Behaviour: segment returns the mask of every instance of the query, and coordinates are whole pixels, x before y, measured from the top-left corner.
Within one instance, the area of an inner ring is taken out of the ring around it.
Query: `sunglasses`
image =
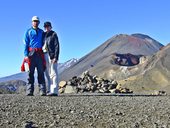
[[[51,26],[49,26],[44,26],[44,28],[47,28]]]
[[[40,22],[37,20],[33,20],[33,22]]]

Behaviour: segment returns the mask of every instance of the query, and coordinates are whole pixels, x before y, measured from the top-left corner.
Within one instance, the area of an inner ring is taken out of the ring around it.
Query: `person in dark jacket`
[[[35,68],[37,68],[38,79],[38,83],[40,88],[40,95],[44,96],[45,94],[46,96],[46,90],[44,74],[45,62],[44,55],[42,49],[43,43],[43,39],[44,31],[38,27],[40,22],[39,18],[37,16],[33,16],[32,19],[32,27],[26,31],[24,38],[24,53],[25,57],[24,60],[27,60],[29,63],[29,74],[27,87],[26,91],[26,95],[29,96],[33,96],[34,90],[34,76]]]
[[[52,31],[52,26],[50,22],[45,22],[44,24],[44,28],[46,32],[45,31],[44,44],[43,49],[45,57],[46,63],[46,68],[45,75],[47,79],[47,95],[52,96],[57,96],[58,94],[58,83],[59,85],[58,76],[58,72],[57,67],[58,69],[59,50],[59,44],[58,37],[56,32]]]

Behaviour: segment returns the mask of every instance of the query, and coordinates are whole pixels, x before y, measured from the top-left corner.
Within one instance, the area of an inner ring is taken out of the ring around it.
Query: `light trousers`
[[[58,75],[58,71],[57,66],[58,68],[58,63],[56,62],[57,63],[52,63],[48,53],[46,53],[44,54],[46,62],[46,67],[45,74],[47,85],[47,92],[52,93],[58,94],[58,86],[59,82]]]

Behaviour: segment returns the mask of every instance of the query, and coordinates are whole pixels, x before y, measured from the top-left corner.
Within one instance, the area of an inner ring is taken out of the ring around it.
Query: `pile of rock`
[[[73,78],[68,81],[61,81],[59,85],[59,92],[62,93],[83,93],[87,92],[94,93],[133,93],[133,91],[129,89],[125,88],[123,88],[116,82],[118,81],[113,80],[109,80],[101,78],[97,76],[93,76],[89,74],[89,71],[87,71],[83,73],[81,77],[74,76]]]
[[[160,96],[166,95],[168,94],[164,91],[159,91],[155,90],[152,94],[151,92],[151,95],[155,95]]]

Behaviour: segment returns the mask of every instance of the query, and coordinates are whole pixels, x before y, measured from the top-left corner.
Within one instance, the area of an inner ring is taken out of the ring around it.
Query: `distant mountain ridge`
[[[19,73],[9,76],[1,78],[0,79],[0,94],[3,93],[20,93],[20,94],[25,92],[25,86],[27,81],[28,75],[28,73],[26,72],[22,72],[20,73]],[[66,69],[70,67],[70,66],[78,61],[79,60],[74,58],[72,59],[71,59],[67,61],[64,63],[59,63],[58,66],[58,72],[60,73]],[[38,92],[37,86],[36,88],[36,92]],[[36,85],[37,81],[37,79],[35,82]],[[35,76],[36,78],[36,73]]]
[[[14,74],[9,76],[3,77],[0,78],[0,83],[3,82],[11,81],[14,80],[18,80],[27,81],[27,75],[28,77],[27,72],[22,72],[20,73]]]
[[[0,78],[0,83],[3,82],[11,81],[16,80],[28,81],[27,80],[28,75],[27,72],[22,72],[20,73],[19,73],[12,75]],[[71,66],[72,65],[78,61],[79,60],[74,58],[72,59],[71,59],[63,63],[59,63],[58,66],[58,72],[60,73]]]
[[[63,63],[59,63],[58,66],[58,68],[59,74],[64,71],[64,70],[68,68],[79,60],[79,59],[74,58],[72,59],[71,59]]]

